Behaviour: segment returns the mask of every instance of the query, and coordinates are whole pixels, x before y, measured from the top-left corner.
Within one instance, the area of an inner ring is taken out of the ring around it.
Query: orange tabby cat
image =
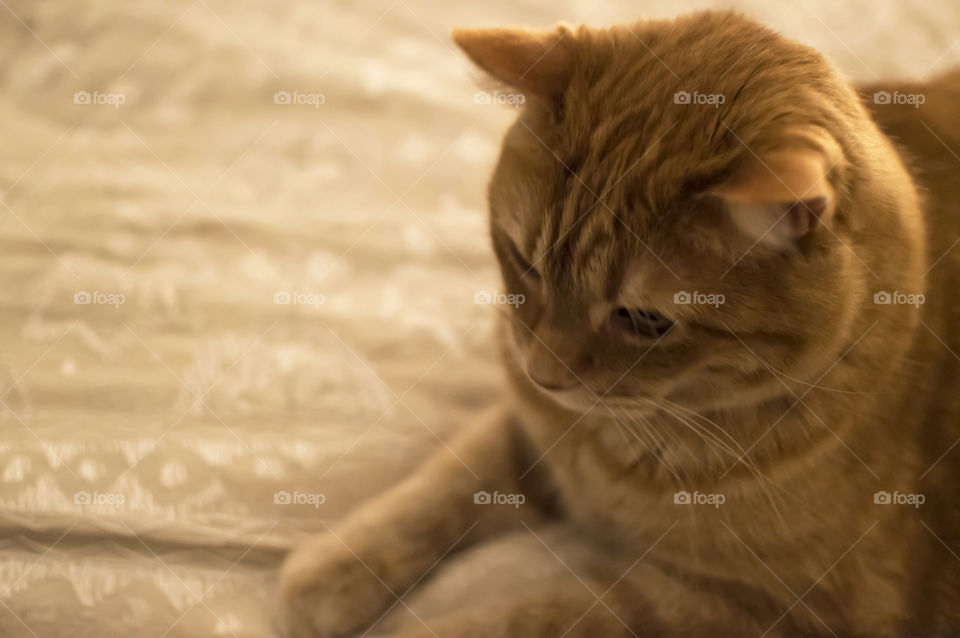
[[[498,338],[512,394],[497,411],[471,428],[410,478],[360,509],[333,533],[315,537],[290,555],[281,574],[282,626],[290,636],[341,636],[364,629],[393,607],[400,611],[374,630],[394,636],[877,636],[960,635],[960,456],[958,287],[960,268],[954,247],[960,234],[960,73],[922,84],[867,87],[860,96],[819,54],[733,13],[706,12],[612,28],[456,30],[454,40],[481,68],[528,99],[507,136],[489,190],[492,238],[507,290],[526,300],[503,314]],[[397,599],[429,572],[411,602]]]

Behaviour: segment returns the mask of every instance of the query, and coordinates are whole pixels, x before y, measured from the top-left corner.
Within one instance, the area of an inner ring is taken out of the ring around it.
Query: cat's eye
[[[651,310],[635,308],[617,307],[610,314],[610,325],[615,329],[641,336],[655,338],[659,338],[667,334],[673,326],[674,322],[659,312]]]
[[[533,265],[528,262],[520,252],[516,245],[513,241],[508,240],[509,251],[513,260],[520,273],[520,278],[528,277],[534,280],[540,280],[540,274]]]

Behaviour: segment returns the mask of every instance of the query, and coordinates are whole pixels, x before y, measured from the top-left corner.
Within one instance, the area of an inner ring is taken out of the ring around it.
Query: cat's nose
[[[534,339],[527,349],[526,364],[528,376],[538,385],[547,390],[556,391],[568,389],[576,385],[579,381],[575,375],[554,352],[544,344]]]

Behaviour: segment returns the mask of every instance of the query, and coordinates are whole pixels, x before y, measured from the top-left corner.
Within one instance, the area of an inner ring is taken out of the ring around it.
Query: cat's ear
[[[710,191],[724,202],[734,224],[744,233],[759,244],[781,249],[795,246],[797,241],[821,225],[829,225],[835,212],[835,193],[827,175],[835,163],[827,154],[805,146],[798,146],[759,156],[750,154],[737,168],[730,179]]]
[[[453,29],[452,36],[455,43],[482,69],[498,80],[522,92],[557,101],[562,98],[570,78],[573,58],[574,33],[567,27],[562,25],[552,30],[532,30],[521,28]]]

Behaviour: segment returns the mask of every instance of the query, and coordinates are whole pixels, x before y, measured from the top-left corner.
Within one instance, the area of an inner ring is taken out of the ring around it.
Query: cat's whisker
[[[665,446],[665,450],[669,452],[673,450],[678,450],[682,452],[695,463],[701,460],[685,439],[671,428],[657,428],[643,417],[638,415],[638,417],[644,421],[651,430],[658,431],[671,440],[675,444],[672,446]]]
[[[665,404],[670,406],[675,409],[691,415],[705,422],[716,429],[720,433],[724,435],[739,451],[741,455],[745,455],[747,451],[743,447],[728,431],[717,423],[702,414],[662,397],[661,401]]]
[[[735,457],[739,456],[736,451],[725,442],[711,432],[683,417],[670,411],[664,406],[657,405],[649,399],[624,400],[624,404],[642,407],[654,407],[660,411],[674,417],[686,427],[695,433],[705,443],[715,451],[719,450]],[[670,429],[664,429],[663,432],[670,432]]]
[[[672,434],[669,431],[652,427],[650,423],[641,415],[630,409],[624,409],[622,408],[615,410],[607,406],[615,416],[618,415],[629,421],[634,425],[638,425],[648,434],[657,441],[658,448],[667,448],[667,442],[663,435]],[[679,441],[674,434],[672,435],[678,443]],[[634,407],[631,403],[629,407]]]
[[[747,469],[758,481],[758,485],[770,503],[772,508],[780,521],[784,521],[770,486],[776,487],[778,491],[782,489],[761,472],[754,461],[750,459],[738,442],[732,441],[742,451],[740,453],[713,433],[665,405],[658,405],[664,413],[674,418],[683,425],[700,436],[707,444],[715,449],[719,449],[737,458],[737,462],[742,463]],[[779,500],[782,505],[786,504],[781,495]],[[714,426],[722,430],[720,426],[710,421]],[[705,419],[702,415],[697,415]]]
[[[635,423],[640,422],[645,430],[651,437],[657,439],[661,458],[667,453],[673,450],[681,450],[687,454],[692,460],[697,461],[696,457],[675,433],[659,428],[655,427],[641,415],[625,411],[624,414],[627,418]],[[669,445],[666,438],[668,436],[672,438],[674,445]]]
[[[679,410],[701,420],[716,429],[719,433],[724,435],[732,444],[738,452],[738,462],[747,461],[751,463],[755,469],[759,470],[756,465],[748,456],[748,451],[723,427],[715,421],[696,411],[664,398],[661,401],[675,410]]]
[[[657,438],[652,429],[646,426],[646,424],[640,424],[639,430],[630,427],[621,420],[621,416],[625,418],[633,425],[638,425],[633,416],[627,412],[618,413],[607,406],[608,410],[614,417],[618,430],[626,438],[625,431],[629,433],[652,453],[656,454],[656,450],[661,450],[664,446],[663,441]],[[644,442],[640,437],[640,433],[647,435],[653,442],[653,449]],[[632,452],[632,443],[627,439],[630,443]]]
[[[715,421],[700,413],[662,397],[660,405],[651,399],[647,401],[658,409],[687,424],[695,425],[688,419],[682,417],[677,410],[687,413],[711,426],[730,441],[731,445],[724,445],[724,450],[737,458],[737,462],[744,464],[753,475],[758,478],[782,491],[784,490],[761,472],[755,462],[749,458],[747,451],[729,432]],[[717,435],[710,435],[712,439],[717,440]],[[695,430],[700,431],[699,427]]]
[[[671,462],[667,455],[681,449],[693,460],[697,460],[696,456],[689,450],[675,434],[661,428],[655,428],[640,415],[633,411],[624,409],[616,409],[606,406],[617,422],[618,427],[627,430],[643,444],[646,450],[658,458],[674,475],[677,464]],[[646,444],[640,437],[641,432],[652,440],[652,446]],[[665,433],[674,439],[675,445],[669,445],[664,437]],[[630,427],[621,420],[627,420],[634,427]]]
[[[695,433],[716,450],[720,450],[732,456],[737,457],[738,452],[717,436],[702,426],[691,420],[683,415],[676,412],[665,406],[662,406],[663,413],[667,414]]]
[[[740,455],[736,451],[710,432],[679,414],[664,406],[664,412],[701,435],[710,438],[719,448],[737,458],[737,462],[742,464],[757,480],[757,485],[767,499],[780,522],[784,524],[784,519],[775,499],[771,487],[774,483],[760,471],[755,462],[744,454]],[[785,502],[781,496],[780,503],[785,505]]]
[[[810,383],[794,377],[774,368],[771,365],[770,370],[783,377],[789,380],[802,385],[812,390],[813,389],[842,394],[846,394],[866,396],[871,396],[877,394],[873,392],[850,390],[835,388],[815,383]]]
[[[871,396],[876,394],[875,392],[859,391],[832,387],[816,383],[807,382],[784,372],[758,356],[757,354],[751,351],[753,355],[762,365],[766,369],[770,372],[783,378],[794,382],[813,390],[813,389],[842,394],[848,394],[866,396]],[[730,331],[728,331],[736,337],[737,335]]]

